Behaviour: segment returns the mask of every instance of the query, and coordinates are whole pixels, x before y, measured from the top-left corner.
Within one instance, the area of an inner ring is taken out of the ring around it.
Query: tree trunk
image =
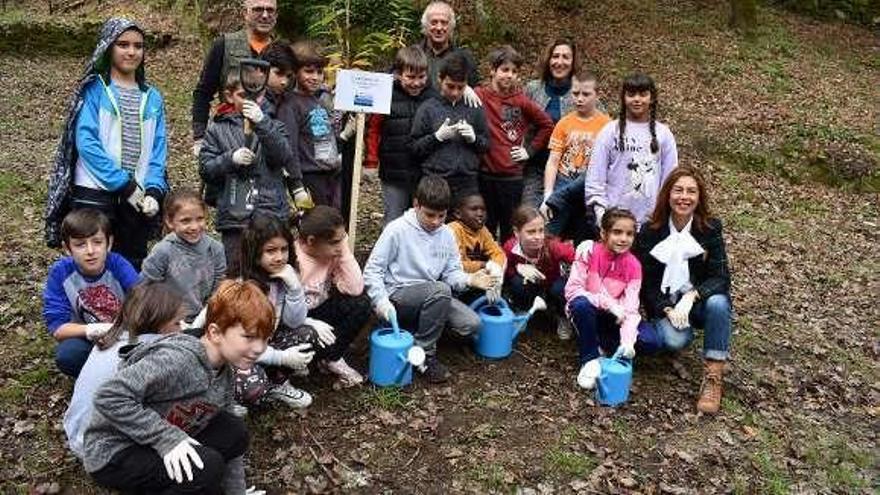
[[[746,32],[753,31],[757,24],[757,0],[730,0],[731,9],[729,23],[732,28]]]

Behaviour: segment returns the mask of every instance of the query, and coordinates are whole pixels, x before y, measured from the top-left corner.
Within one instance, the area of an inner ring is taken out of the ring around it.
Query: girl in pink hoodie
[[[640,262],[630,251],[635,236],[636,218],[629,210],[613,208],[605,212],[601,224],[601,242],[584,241],[579,247],[565,290],[567,310],[577,329],[581,368],[578,375],[578,384],[585,389],[593,388],[600,371],[599,365],[600,347],[607,353],[614,352],[620,346],[624,357],[631,359],[635,354],[635,345],[640,321],[639,306],[639,294],[642,278]]]

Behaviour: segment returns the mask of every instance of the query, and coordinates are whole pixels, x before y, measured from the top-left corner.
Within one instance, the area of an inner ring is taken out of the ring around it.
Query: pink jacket
[[[623,307],[625,316],[620,329],[622,344],[634,344],[637,336],[637,327],[641,318],[639,312],[639,294],[642,276],[640,262],[630,251],[619,255],[608,250],[602,243],[595,242],[590,251],[582,253],[576,258],[565,288],[565,296],[568,303],[580,296],[586,297],[596,308],[606,311],[615,304]]]
[[[346,244],[341,258],[329,264],[323,264],[311,256],[307,254],[301,241],[297,240],[295,244],[297,267],[304,290],[306,302],[309,310],[316,308],[325,302],[329,298],[330,288],[334,285],[341,294],[356,296],[362,294],[364,289],[364,279],[360,268],[356,260]]]

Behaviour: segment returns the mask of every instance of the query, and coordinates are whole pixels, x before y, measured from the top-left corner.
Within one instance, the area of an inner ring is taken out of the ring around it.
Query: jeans
[[[480,192],[485,201],[487,209],[485,226],[489,230],[490,234],[503,242],[512,235],[511,215],[521,202],[523,187],[522,177],[506,177],[502,178],[482,176],[479,181]]]
[[[543,149],[534,154],[529,160],[524,169],[524,185],[521,202],[532,206],[538,208],[541,204],[543,200],[543,180],[545,165],[549,157],[549,150]]]
[[[240,260],[240,253],[242,233],[242,229],[227,229],[220,232],[225,254],[227,267],[227,276],[237,276],[241,273]]]
[[[595,307],[586,297],[580,296],[573,299],[568,306],[571,318],[577,331],[577,341],[579,352],[579,360],[581,365],[600,356],[600,348],[607,354],[615,352],[620,344],[620,326],[613,314]],[[655,352],[658,346],[654,341],[654,327],[649,323],[643,321],[638,324],[638,333],[636,345],[639,354]]]
[[[399,288],[389,297],[396,309],[401,326],[413,332],[415,343],[424,348],[427,355],[434,355],[436,351],[436,344],[444,330],[448,329],[459,337],[469,337],[479,329],[481,323],[477,314],[462,302],[452,297],[450,286],[443,282],[426,282]]]
[[[705,359],[724,361],[729,358],[729,350],[731,335],[731,305],[729,296],[725,294],[714,294],[704,301],[699,301],[695,303],[689,315],[690,326],[680,330],[675,328],[667,318],[661,318],[654,321],[657,332],[663,343],[664,348],[671,350],[680,350],[689,345],[694,339],[694,326],[704,328],[704,355]]]
[[[383,181],[381,184],[382,190],[384,210],[384,225],[388,225],[393,220],[403,215],[406,210],[412,206],[412,195],[413,191],[411,189],[398,184]]]
[[[93,343],[86,339],[81,337],[64,339],[58,343],[55,350],[55,359],[56,365],[61,372],[69,376],[76,378],[79,374],[87,359],[93,347]]]
[[[201,444],[193,446],[204,464],[202,470],[193,466],[193,480],[178,483],[168,477],[163,460],[153,448],[143,445],[135,445],[118,452],[105,467],[91,474],[97,483],[102,486],[126,492],[158,494],[223,494],[224,479],[228,466],[235,462],[243,468],[240,457],[247,451],[249,441],[247,428],[242,420],[233,416],[227,412],[221,410],[202,431],[192,437]]]

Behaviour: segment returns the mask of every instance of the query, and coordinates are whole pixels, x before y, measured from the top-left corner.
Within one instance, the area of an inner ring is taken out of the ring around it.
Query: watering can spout
[[[542,311],[547,309],[546,301],[541,296],[536,296],[531,307],[526,314],[519,315],[514,318],[514,322],[516,331],[515,334],[517,335],[523,331],[524,331],[529,320],[534,313],[538,311]]]

